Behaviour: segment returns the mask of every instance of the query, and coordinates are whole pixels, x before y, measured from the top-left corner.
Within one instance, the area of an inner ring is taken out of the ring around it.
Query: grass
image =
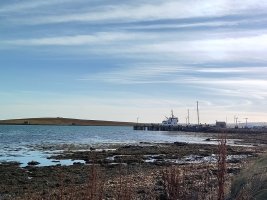
[[[57,118],[34,118],[16,119],[4,120],[0,120],[0,124],[10,125],[14,124],[15,125],[70,125],[93,126],[131,126],[135,123],[127,122],[105,121],[101,120],[87,120],[77,119],[63,118],[59,117]]]
[[[225,134],[221,134],[220,136],[219,134],[218,154],[218,163],[217,161],[218,167],[217,177],[218,181],[218,200],[224,200],[225,198],[225,177],[227,169],[226,163],[227,153],[226,139],[226,135]]]
[[[231,199],[242,200],[250,199],[261,200],[266,200],[267,198],[267,153],[259,158],[254,162],[249,164],[246,169],[243,170],[234,180],[231,189]]]

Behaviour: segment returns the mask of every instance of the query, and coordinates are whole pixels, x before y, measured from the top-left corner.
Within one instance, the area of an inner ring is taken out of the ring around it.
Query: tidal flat
[[[90,146],[91,145],[38,145],[34,147],[40,151],[45,151],[52,150],[57,152],[51,155],[47,158],[56,162],[51,166],[44,166],[32,165],[22,166],[16,162],[3,162],[0,166],[0,199],[117,199],[169,199],[170,191],[168,185],[172,179],[170,176],[179,176],[175,183],[180,189],[180,193],[176,193],[185,199],[190,199],[197,195],[198,199],[217,199],[217,191],[218,183],[217,179],[218,171],[218,155],[219,151],[218,146],[214,143],[218,142],[218,135],[206,135],[205,144],[195,144],[184,142],[170,142],[166,143],[140,142],[137,144],[110,144]],[[254,136],[245,136],[243,141],[242,135],[228,135],[227,137],[232,139],[227,147],[225,181],[225,190],[229,193],[232,179],[244,168],[251,162],[261,155],[266,151],[266,134],[262,134],[257,136],[264,140],[256,140]],[[74,161],[70,164],[66,165],[59,163],[63,160],[67,160]],[[234,145],[234,141],[238,141],[238,144]]]

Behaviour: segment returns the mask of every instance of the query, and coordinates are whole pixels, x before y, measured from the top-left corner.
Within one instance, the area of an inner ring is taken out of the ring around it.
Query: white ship
[[[173,111],[172,109],[171,114],[172,115],[168,118],[167,116],[166,119],[167,120],[162,121],[162,125],[167,126],[177,126],[178,124],[178,118],[174,116]]]

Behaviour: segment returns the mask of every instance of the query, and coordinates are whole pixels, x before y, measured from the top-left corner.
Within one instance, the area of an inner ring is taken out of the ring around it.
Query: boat
[[[172,109],[171,114],[171,116],[170,117],[166,117],[166,120],[162,121],[162,125],[165,126],[177,126],[178,125],[178,121],[179,121],[177,117],[174,116],[173,111]]]

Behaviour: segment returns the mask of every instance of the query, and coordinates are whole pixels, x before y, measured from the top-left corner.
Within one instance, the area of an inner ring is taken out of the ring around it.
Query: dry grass
[[[217,161],[218,167],[217,177],[218,181],[218,200],[224,200],[225,198],[225,177],[227,168],[226,165],[227,151],[226,140],[226,136],[225,134],[221,134],[219,137],[218,152],[218,163]]]
[[[263,155],[259,159],[254,162],[249,164],[246,169],[242,171],[238,177],[234,179],[231,189],[231,199],[242,200],[256,199],[257,200],[266,200],[267,198],[267,154]]]
[[[192,165],[190,166],[174,166],[167,168],[163,171],[163,180],[165,192],[166,199],[171,200],[187,200],[196,199],[201,200],[208,199],[206,200],[212,199],[216,199],[216,177],[214,177],[211,170],[210,171],[211,166],[207,165]]]
[[[203,165],[179,166],[173,166],[165,169],[162,173],[162,177],[165,191],[166,199],[171,200],[192,200],[190,199],[207,200],[213,199],[224,200],[225,198],[225,186],[227,169],[226,162],[227,154],[226,135],[222,133],[219,137],[218,152],[217,173],[215,177],[213,175],[211,171],[211,166],[207,165]],[[217,193],[213,192],[217,189]]]

